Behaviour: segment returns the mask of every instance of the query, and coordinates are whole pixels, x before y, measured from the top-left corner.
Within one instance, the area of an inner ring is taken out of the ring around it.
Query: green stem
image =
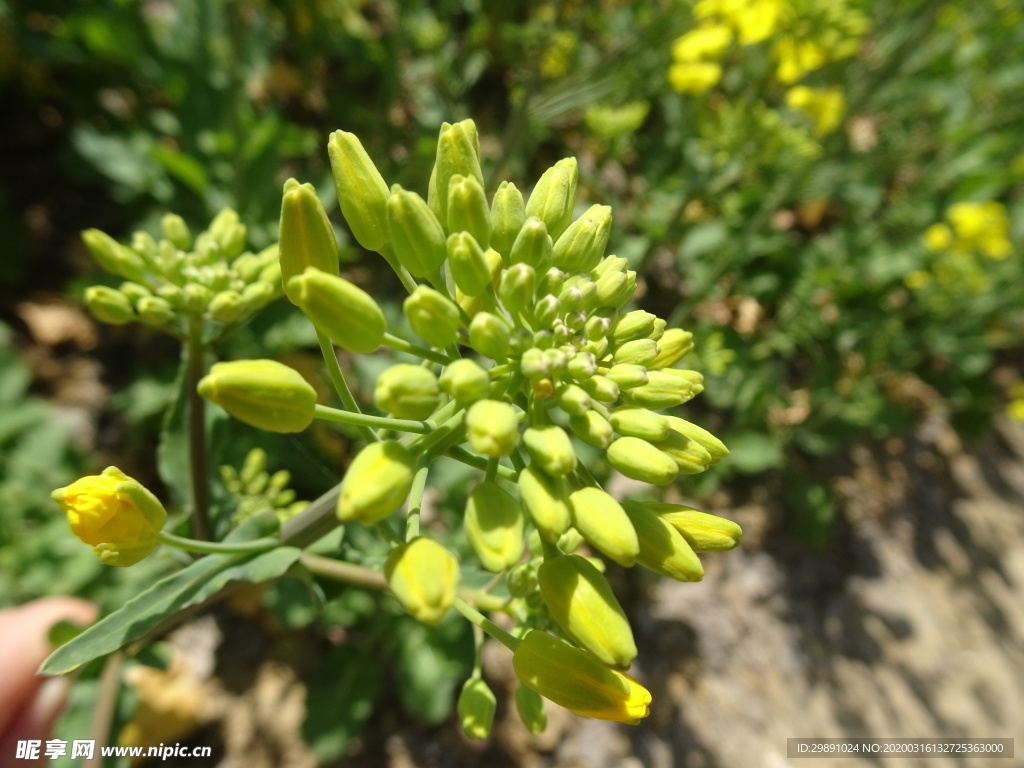
[[[378,416],[341,410],[324,405],[319,404],[315,405],[315,417],[328,421],[352,425],[387,429],[420,434],[427,434],[437,428],[435,423],[428,421],[418,421]]]
[[[463,599],[457,597],[453,607],[472,623],[513,651],[519,645],[520,640],[499,627]]]
[[[461,446],[454,446],[447,451],[444,455],[473,467],[486,471],[488,467],[488,460],[482,457],[472,453],[467,449]],[[511,482],[516,482],[518,476],[517,472],[512,469],[499,464],[496,471],[496,476]]]
[[[204,541],[182,537],[161,530],[158,537],[161,543],[186,551],[204,554],[240,554],[264,552],[282,545],[282,541],[277,538],[263,538],[249,541],[228,543]]]
[[[498,468],[500,466],[498,457],[492,457],[488,459],[485,474],[485,482],[494,482],[497,474]]]
[[[316,331],[317,337],[331,380],[345,409],[355,414],[359,414],[360,410],[351,391],[348,386],[341,369],[331,340],[318,327]],[[361,434],[369,443],[379,441],[378,437],[369,426],[357,426]]]
[[[187,402],[187,432],[192,508],[192,535],[198,539],[207,540],[211,538],[208,508],[209,504],[209,482],[208,478],[204,407],[204,399],[198,394],[197,385],[205,373],[205,348],[202,338],[202,321],[192,316],[189,320],[189,331],[185,351]]]
[[[584,484],[588,486],[600,488],[600,484],[598,482],[585,466],[582,462],[577,462],[576,473]]]
[[[380,571],[302,551],[298,559],[311,573],[363,588],[386,591],[388,587],[384,574]],[[477,590],[468,590],[462,589],[455,603],[462,603],[475,612],[471,606],[476,605],[484,610],[493,611],[504,610],[504,601],[499,598]]]
[[[446,441],[461,438],[467,416],[467,412],[464,408],[442,423],[432,432],[416,439],[408,445],[409,450],[415,454],[423,453],[435,449],[437,453],[444,453],[447,448],[441,448]]]
[[[429,471],[429,461],[425,457],[418,468],[414,477],[409,499],[406,529],[406,542],[412,542],[419,534],[419,522],[423,496]]]
[[[404,352],[425,359],[445,365],[452,363],[453,359],[431,349],[414,344],[394,335],[390,333],[385,333],[383,341],[384,344],[398,351]]]
[[[407,292],[411,294],[417,288],[417,284],[411,273],[399,263],[390,246],[385,245],[379,252],[399,278]]]

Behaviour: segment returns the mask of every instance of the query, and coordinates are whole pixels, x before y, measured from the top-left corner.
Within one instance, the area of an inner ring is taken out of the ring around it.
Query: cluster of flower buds
[[[646,311],[626,309],[637,283],[624,258],[605,254],[613,221],[609,206],[593,205],[576,217],[577,161],[561,160],[543,174],[527,198],[510,182],[503,182],[487,204],[476,127],[467,120],[442,126],[427,197],[385,182],[356,136],[338,130],[330,138],[329,151],[342,212],[359,244],[384,256],[409,291],[402,310],[418,341],[393,335],[375,299],[339,275],[334,231],[312,187],[290,179],[285,186],[280,235],[280,263],[286,296],[309,317],[322,335],[353,354],[369,354],[384,345],[422,357],[422,365],[399,363],[381,373],[373,391],[378,416],[317,406],[312,388],[295,372],[269,360],[222,363],[200,384],[200,392],[245,422],[276,431],[303,430],[315,416],[378,429],[350,465],[341,483],[338,518],[376,525],[407,504],[412,523],[433,459],[451,456],[485,471],[469,495],[463,521],[466,536],[482,568],[505,576],[509,598],[500,609],[513,620],[512,634],[504,635],[478,613],[478,624],[514,649],[513,666],[523,685],[516,697],[519,713],[532,731],[544,728],[542,696],[585,716],[633,723],[647,715],[651,694],[626,673],[638,653],[629,623],[604,574],[604,557],[626,567],[636,564],[673,579],[696,582],[704,576],[698,553],[731,549],[740,541],[738,525],[684,506],[618,500],[604,490],[578,457],[574,439],[596,447],[614,470],[636,480],[666,487],[679,476],[702,472],[729,454],[722,442],[707,430],[667,412],[703,391],[703,376],[678,365],[693,347],[693,336]],[[394,548],[383,570],[391,591],[408,612],[425,623],[439,622],[453,606],[475,620],[459,599],[460,567],[455,555],[410,523],[408,541]],[[485,736],[493,719],[494,697],[476,673],[460,696],[459,711],[468,734]]]
[[[167,214],[162,221],[163,238],[158,241],[145,231],[135,232],[129,245],[122,245],[100,230],[92,229],[83,232],[83,241],[103,268],[126,279],[117,289],[104,285],[90,286],[85,293],[85,302],[94,315],[103,322],[121,324],[138,321],[183,337],[206,322],[223,326],[240,323],[280,294],[280,269],[276,244],[258,253],[245,251],[246,229],[235,211],[226,208],[216,216],[208,229],[193,238],[184,220],[179,215]]]
[[[296,492],[290,488],[291,474],[283,469],[270,474],[266,471],[267,455],[262,448],[253,448],[247,455],[240,470],[227,464],[220,467],[221,478],[224,486],[237,502],[237,510],[232,517],[232,525],[237,525],[250,518],[272,511],[282,523],[307,508],[309,502],[296,499]]]

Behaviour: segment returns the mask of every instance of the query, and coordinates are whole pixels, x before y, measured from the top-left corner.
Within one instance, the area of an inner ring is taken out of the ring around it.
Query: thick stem
[[[282,545],[281,540],[277,538],[263,538],[245,542],[227,543],[203,541],[176,536],[165,531],[160,531],[159,536],[161,543],[186,551],[205,554],[224,554],[257,553],[266,551]]]
[[[360,409],[348,386],[340,367],[332,342],[318,327],[316,331],[319,344],[330,376],[339,397],[345,409],[354,414],[360,414]],[[361,435],[369,442],[379,441],[378,437],[369,426],[358,426]]]
[[[500,642],[514,652],[520,640],[499,627],[463,599],[457,597],[453,605],[462,615],[489,635]]]
[[[455,360],[428,348],[413,344],[390,333],[385,333],[383,343],[395,350],[408,353],[418,357],[445,365],[449,364]]]
[[[418,421],[376,416],[368,414],[354,413],[319,404],[315,406],[315,417],[328,421],[352,425],[373,427],[422,434],[427,434],[436,429],[436,425],[429,421]]]
[[[472,453],[462,446],[454,446],[447,451],[444,455],[468,465],[486,471],[488,467],[488,459]],[[513,482],[517,481],[518,473],[510,468],[499,464],[496,470],[497,477]]]
[[[406,290],[410,294],[417,288],[417,284],[413,276],[398,261],[392,249],[388,245],[384,245],[379,252],[396,274]]]
[[[210,540],[211,534],[208,513],[209,501],[204,402],[197,389],[198,383],[205,373],[205,347],[202,340],[202,324],[199,318],[191,318],[189,325],[189,333],[185,348],[187,401],[187,428],[192,510],[192,536],[200,540]]]

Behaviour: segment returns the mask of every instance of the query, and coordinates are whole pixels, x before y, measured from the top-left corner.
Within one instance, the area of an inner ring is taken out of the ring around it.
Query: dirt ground
[[[755,487],[736,499],[720,492],[710,510],[739,521],[746,535],[739,551],[705,557],[706,577],[699,585],[639,579],[626,583],[629,610],[641,652],[633,673],[654,693],[652,715],[635,727],[581,719],[551,705],[547,732],[531,737],[513,713],[514,682],[508,653],[499,645],[485,649],[485,674],[499,695],[499,713],[491,739],[470,743],[453,722],[435,729],[417,725],[396,706],[379,707],[339,765],[366,768],[444,768],[518,766],[525,768],[732,768],[736,766],[875,766],[880,759],[802,760],[793,764],[786,756],[788,737],[1011,737],[1024,750],[1024,425],[1003,420],[986,440],[965,447],[945,420],[935,417],[905,439],[855,445],[831,483],[842,508],[830,545],[819,553],[794,544],[789,534],[779,488]],[[313,768],[317,762],[299,738],[305,690],[290,667],[275,663],[255,664],[247,686],[224,686],[215,669],[202,690],[202,732],[223,746],[213,763],[223,768]],[[901,758],[899,766],[1021,766],[1024,756],[1009,759]],[[189,645],[203,646],[201,625]]]

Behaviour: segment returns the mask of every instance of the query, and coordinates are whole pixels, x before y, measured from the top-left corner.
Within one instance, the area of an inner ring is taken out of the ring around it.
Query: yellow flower
[[[538,630],[531,630],[514,651],[513,666],[516,674],[522,683],[551,701],[580,715],[597,719],[636,724],[650,713],[651,693],[630,676],[605,666],[593,655]]]
[[[155,550],[159,540],[159,533],[166,521],[167,514],[161,503],[150,491],[115,467],[108,467],[99,475],[83,477],[66,487],[53,491],[51,498],[65,510],[72,531],[80,540],[94,547],[94,552],[106,565],[130,566],[145,558]]]
[[[797,86],[787,91],[786,100],[788,106],[802,112],[815,120],[815,135],[822,136],[834,131],[839,124],[845,111],[845,98],[841,90],[837,87],[818,89],[810,88],[806,86]]]
[[[931,280],[931,276],[927,271],[921,270],[917,270],[910,273],[904,277],[904,282],[909,288],[916,289],[925,285]]]
[[[947,212],[947,218],[951,223],[956,234],[956,249],[965,251],[979,250],[988,258],[999,259],[1007,257],[1011,251],[1011,245],[1008,239],[1009,223],[1005,208],[1002,204],[994,201],[980,202],[962,202],[954,204]]]
[[[672,54],[674,59],[678,62],[686,63],[718,58],[730,43],[732,38],[732,31],[723,25],[713,25],[692,30],[677,39],[673,45]]]
[[[722,69],[719,64],[712,62],[695,62],[691,63],[676,63],[671,66],[668,74],[669,80],[673,88],[682,93],[700,94],[706,91],[717,83],[721,79]]]
[[[783,84],[791,84],[803,77],[807,73],[821,68],[828,60],[826,49],[819,42],[812,40],[802,40],[792,36],[781,37],[775,44],[772,53],[778,64],[777,77]]]
[[[777,26],[782,7],[782,0],[752,0],[739,12],[733,15],[732,20],[736,27],[740,43],[744,45],[754,44],[768,39],[774,32]]]
[[[949,226],[943,223],[937,223],[932,225],[925,231],[924,238],[925,247],[934,252],[944,251],[949,248],[952,243],[953,236]]]

